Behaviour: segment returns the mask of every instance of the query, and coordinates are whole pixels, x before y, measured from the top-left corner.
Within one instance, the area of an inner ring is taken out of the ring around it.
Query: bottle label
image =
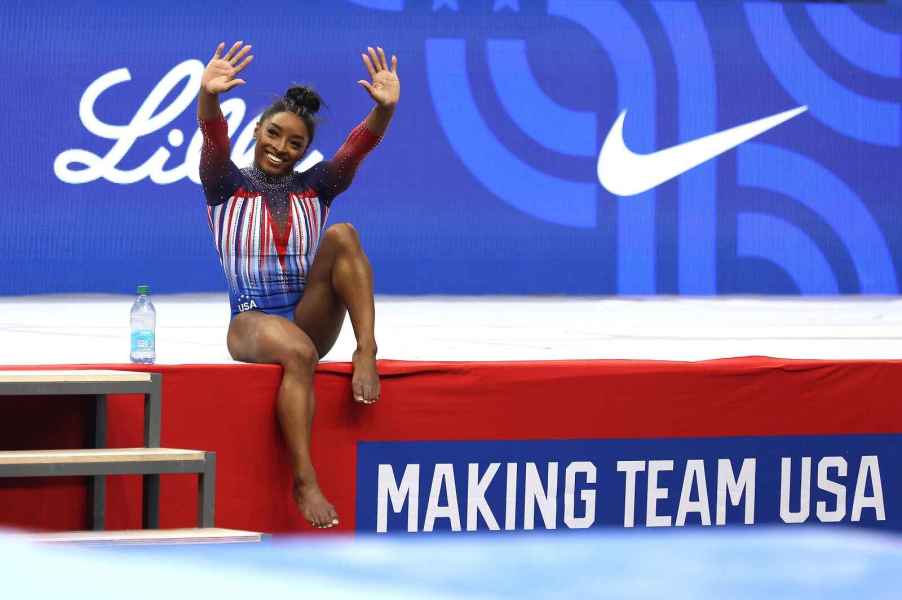
[[[154,332],[151,330],[137,330],[132,332],[131,337],[131,346],[133,351],[153,351],[155,346],[154,341]]]

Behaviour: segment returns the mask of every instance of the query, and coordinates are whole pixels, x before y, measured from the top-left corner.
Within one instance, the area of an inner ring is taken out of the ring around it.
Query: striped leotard
[[[229,289],[232,317],[246,310],[257,310],[291,319],[295,307],[302,297],[307,275],[314,259],[332,200],[349,186],[358,165],[380,139],[362,123],[355,127],[331,160],[320,162],[304,172],[273,177],[253,166],[241,170],[229,159],[229,141],[226,121],[221,118],[200,122],[203,144],[200,166],[200,176],[207,202],[209,223]]]

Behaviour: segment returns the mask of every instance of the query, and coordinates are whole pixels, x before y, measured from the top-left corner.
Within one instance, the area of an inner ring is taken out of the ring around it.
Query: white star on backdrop
[[[494,6],[493,11],[498,12],[505,8],[510,8],[512,11],[517,12],[520,10],[519,5],[519,0],[494,0]]]
[[[441,8],[446,7],[453,11],[459,11],[458,0],[433,0],[433,11],[437,11]]]

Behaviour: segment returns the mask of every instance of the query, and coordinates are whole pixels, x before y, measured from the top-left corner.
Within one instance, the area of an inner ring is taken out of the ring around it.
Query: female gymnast
[[[251,46],[238,41],[223,56],[224,44],[219,44],[202,77],[197,114],[203,136],[200,176],[206,198],[210,225],[229,288],[232,315],[227,336],[228,351],[236,361],[281,364],[283,375],[277,401],[278,418],[291,455],[294,474],[293,496],[302,515],[315,527],[331,527],[339,524],[337,512],[320,490],[310,455],[310,438],[314,409],[313,378],[315,366],[335,342],[347,312],[358,344],[353,356],[352,392],[355,401],[369,405],[379,398],[380,390],[377,372],[372,271],[355,229],[348,223],[324,226],[333,199],[348,187],[360,162],[384,135],[399,99],[400,89],[395,55],[389,64],[382,48],[370,48],[361,56],[371,79],[358,81],[376,105],[352,131],[331,160],[324,160],[301,174],[293,170],[313,141],[320,98],[313,90],[295,85],[263,113],[255,128],[254,165],[240,170],[231,160],[227,125],[219,108],[218,95],[246,82],[236,76],[252,61]]]

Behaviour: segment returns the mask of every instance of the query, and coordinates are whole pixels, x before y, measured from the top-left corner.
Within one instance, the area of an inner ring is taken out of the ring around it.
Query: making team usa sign
[[[900,495],[898,435],[712,439],[434,442],[365,442],[358,445],[358,474],[357,527],[359,531],[407,533],[581,529],[603,526],[634,528],[778,524],[837,523],[898,527],[901,521],[892,508]]]

